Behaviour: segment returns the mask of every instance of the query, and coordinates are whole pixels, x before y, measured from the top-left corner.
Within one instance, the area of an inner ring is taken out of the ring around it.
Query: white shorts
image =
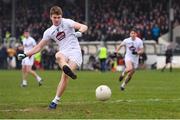
[[[79,68],[81,66],[82,62],[82,55],[81,50],[77,49],[73,49],[71,50],[70,50],[66,51],[68,50],[60,51],[68,60],[75,62],[78,66]]]
[[[22,65],[27,65],[32,66],[34,63],[34,56],[30,56],[32,57],[27,57],[22,60]]]
[[[127,61],[131,61],[133,64],[133,68],[136,69],[138,68],[139,64],[139,60],[138,59],[136,60],[126,57],[125,58],[125,64]]]

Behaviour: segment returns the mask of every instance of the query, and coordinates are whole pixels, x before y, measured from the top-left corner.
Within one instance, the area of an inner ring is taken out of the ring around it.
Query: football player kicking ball
[[[59,65],[63,72],[62,73],[59,84],[58,85],[55,98],[52,101],[49,106],[49,109],[56,109],[58,102],[59,102],[64,91],[67,86],[68,82],[68,78],[71,77],[72,79],[76,79],[77,77],[75,73],[74,72],[75,69],[81,65],[82,61],[82,57],[81,50],[77,37],[81,37],[83,32],[87,31],[87,26],[83,24],[74,21],[70,19],[68,19],[62,18],[63,13],[61,8],[57,6],[53,6],[50,10],[50,18],[52,22],[53,25],[44,32],[42,40],[32,49],[29,51],[18,55],[18,58],[21,59],[25,58],[26,56],[30,56],[40,51],[51,39],[55,41],[58,44],[59,50],[55,55],[56,58]],[[75,32],[75,29],[79,31]]]
[[[119,78],[119,81],[122,81],[125,77],[125,79],[120,87],[121,90],[124,90],[126,85],[130,81],[132,77],[135,72],[135,70],[138,66],[139,62],[139,55],[143,53],[144,52],[143,43],[141,39],[137,37],[137,34],[135,29],[132,29],[130,32],[130,37],[123,40],[120,45],[116,48],[115,53],[116,55],[118,52],[121,48],[121,47],[125,46],[126,50],[125,56],[124,61],[125,59],[125,69],[122,73]]]

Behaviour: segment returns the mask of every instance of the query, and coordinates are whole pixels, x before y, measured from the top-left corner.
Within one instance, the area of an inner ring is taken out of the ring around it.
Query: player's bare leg
[[[120,85],[121,90],[124,90],[126,85],[131,78],[131,76],[132,76],[134,72],[133,63],[130,61],[126,61],[125,65],[126,64],[125,74],[126,72],[127,74],[125,81],[124,80],[121,86]]]
[[[124,69],[119,77],[119,81],[122,81],[126,75],[127,71],[125,70]]]
[[[55,56],[56,56],[57,61],[59,65],[65,74],[72,78],[72,79],[76,79],[78,77],[76,75],[72,70],[68,64],[66,59],[64,55],[60,52],[57,52]]]
[[[56,95],[57,96],[59,97],[62,96],[63,93],[66,88],[67,85],[69,80],[69,77],[63,72],[59,83],[57,88]]]
[[[64,65],[68,65],[67,62],[66,58],[65,57],[61,52],[57,52],[55,56],[58,63],[61,69],[62,68],[63,68]]]
[[[123,77],[126,77],[127,73],[129,73],[132,68],[132,67],[131,63],[132,65],[131,61],[126,61],[125,64],[126,64],[125,67],[126,65],[125,71],[124,69],[119,78],[119,81],[121,81],[125,78]]]
[[[135,70],[132,70],[127,76],[125,80],[125,84],[127,85],[129,81],[130,81],[132,77],[135,72]]]
[[[33,77],[35,77],[40,87],[42,84],[42,79],[36,72],[32,70],[32,66],[28,65],[27,68],[27,72],[33,75]]]
[[[68,84],[69,77],[63,72],[59,83],[57,89],[55,98],[53,100],[49,106],[50,109],[56,109],[56,107],[58,103],[59,102],[61,97],[65,90]],[[70,69],[74,71],[77,67],[77,64],[71,61],[69,61],[68,64],[70,68]]]
[[[27,78],[28,72],[27,74],[26,66],[23,65],[22,68],[22,80],[21,87],[26,87],[27,85]]]
[[[136,70],[131,70],[133,71],[130,71],[126,77],[124,82],[123,82],[121,86],[121,90],[124,90],[125,88],[125,87],[131,79],[135,71]]]

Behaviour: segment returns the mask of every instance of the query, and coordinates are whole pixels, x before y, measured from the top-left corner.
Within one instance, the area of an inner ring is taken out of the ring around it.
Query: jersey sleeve
[[[139,44],[139,48],[141,49],[144,48],[142,40],[141,40]]]
[[[121,45],[126,45],[126,41],[128,40],[124,39],[121,43]]]
[[[35,38],[34,40],[32,37],[33,41],[33,46],[37,45],[36,44]]]
[[[66,22],[68,26],[72,28],[76,22],[74,20],[70,19],[66,19]]]
[[[50,40],[51,39],[49,30],[48,29],[44,32],[42,40]]]

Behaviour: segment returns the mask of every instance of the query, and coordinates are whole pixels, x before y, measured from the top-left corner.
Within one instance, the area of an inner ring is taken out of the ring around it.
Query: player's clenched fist
[[[137,51],[133,50],[132,53],[133,55],[137,55],[138,54]]]
[[[27,55],[23,53],[19,54],[18,55],[18,60],[21,60],[25,58],[26,56],[27,58]]]
[[[75,36],[78,37],[82,37],[82,33],[78,31],[76,33],[75,31]]]

